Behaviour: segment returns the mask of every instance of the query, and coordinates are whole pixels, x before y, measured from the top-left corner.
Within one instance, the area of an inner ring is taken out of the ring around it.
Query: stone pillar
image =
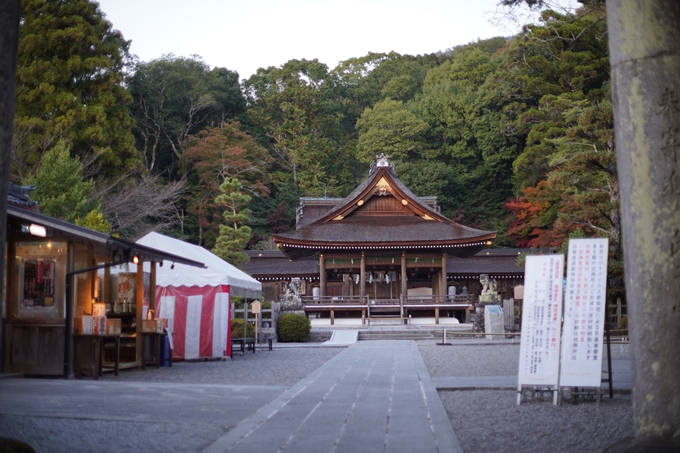
[[[320,284],[320,297],[324,297],[326,294],[326,275],[325,262],[324,255],[320,254],[319,260]]]
[[[677,355],[680,337],[680,3],[675,0],[607,0],[607,8],[616,146],[621,201],[622,223],[633,376],[633,401],[636,442],[669,444],[680,440],[680,360]]]
[[[407,295],[407,269],[406,256],[405,252],[402,252],[401,261],[401,295],[404,299]]]
[[[361,253],[360,270],[360,295],[362,298],[366,295],[365,280],[366,267],[365,254],[364,252]]]

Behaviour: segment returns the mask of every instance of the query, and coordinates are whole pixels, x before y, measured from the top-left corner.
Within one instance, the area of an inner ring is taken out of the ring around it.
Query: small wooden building
[[[10,198],[7,213],[6,272],[3,285],[4,299],[2,318],[3,326],[3,367],[5,372],[23,373],[29,375],[72,375],[74,353],[73,340],[75,331],[74,327],[82,316],[93,314],[94,302],[114,303],[108,300],[110,273],[106,272],[103,279],[97,277],[97,271],[135,260],[138,264],[130,264],[132,272],[137,272],[138,281],[143,281],[143,262],[151,262],[151,285],[155,286],[155,264],[164,262],[203,267],[201,263],[39,214],[19,193],[19,197]],[[143,305],[155,309],[155,291],[149,291],[148,300],[144,302],[143,285],[137,285],[135,310],[137,331],[141,330]],[[136,358],[139,365],[143,359],[139,335],[132,334],[136,347]]]

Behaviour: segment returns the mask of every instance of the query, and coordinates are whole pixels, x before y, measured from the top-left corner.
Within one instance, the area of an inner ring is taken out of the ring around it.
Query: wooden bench
[[[244,354],[246,349],[255,353],[255,338],[231,338],[232,346],[236,345],[240,345],[241,353]],[[267,341],[269,351],[272,351],[273,347],[273,337],[269,337],[265,338],[259,338],[258,344],[262,345],[263,341]]]

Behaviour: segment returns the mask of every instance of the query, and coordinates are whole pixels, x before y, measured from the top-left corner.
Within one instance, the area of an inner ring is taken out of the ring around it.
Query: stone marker
[[[680,342],[680,171],[680,30],[680,3],[675,0],[607,0],[607,9],[617,165],[619,179],[625,263],[626,294],[628,305],[633,376],[633,409],[637,440],[656,445],[678,445],[680,441],[680,398],[678,346]]]
[[[487,334],[492,333],[505,333],[504,320],[504,316],[503,311],[500,305],[486,305],[484,315],[485,322],[484,323],[485,327],[485,331]],[[489,339],[494,339],[494,335],[487,335],[486,338]]]
[[[505,322],[505,329],[507,330],[514,331],[515,326],[514,317],[514,300],[515,299],[512,298],[503,300],[503,307]]]

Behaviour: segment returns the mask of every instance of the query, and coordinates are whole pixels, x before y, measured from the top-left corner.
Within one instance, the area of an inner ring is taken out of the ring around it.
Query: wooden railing
[[[304,306],[312,305],[367,305],[369,299],[365,296],[302,296],[301,299]]]
[[[424,296],[408,296],[400,298],[396,298],[373,299],[366,296],[302,296],[301,299],[303,305],[307,307],[330,305],[340,306],[345,305],[361,306],[400,305],[472,305],[474,302],[474,296],[459,296],[437,295],[428,295]]]

